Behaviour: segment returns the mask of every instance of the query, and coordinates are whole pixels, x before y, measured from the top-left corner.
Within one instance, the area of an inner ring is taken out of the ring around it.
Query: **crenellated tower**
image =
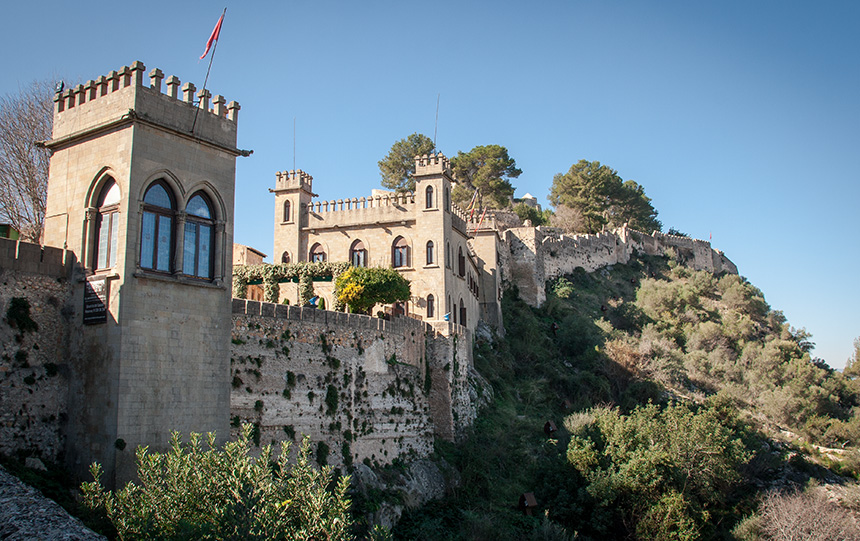
[[[230,296],[236,157],[250,154],[237,148],[238,103],[226,99],[154,69],[147,74],[142,62],[134,63],[56,95],[52,139],[44,144],[52,152],[44,236],[44,244],[67,248],[75,253],[79,262],[75,303],[81,308],[75,323],[80,329],[71,345],[72,381],[67,458],[72,468],[82,474],[93,460],[104,464],[109,483],[126,481],[134,475],[135,446],[166,444],[171,430],[203,432],[215,430],[223,440],[229,433]]]
[[[292,170],[276,173],[276,188],[269,191],[275,194],[275,216],[274,253],[273,257],[276,263],[290,263],[307,261],[307,236],[301,234],[302,229],[308,227],[308,212],[313,198],[318,196],[312,192],[312,176],[301,170]]]

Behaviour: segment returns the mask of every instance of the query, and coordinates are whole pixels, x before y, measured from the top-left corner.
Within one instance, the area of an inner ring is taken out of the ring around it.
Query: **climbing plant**
[[[314,296],[313,279],[330,278],[335,279],[349,268],[351,264],[344,262],[300,262],[288,264],[268,264],[233,266],[233,296],[237,298],[247,298],[247,286],[252,283],[261,283],[264,291],[264,301],[276,303],[279,301],[279,283],[295,280],[299,283],[299,306],[303,305]],[[340,303],[336,303],[335,309],[341,308]]]

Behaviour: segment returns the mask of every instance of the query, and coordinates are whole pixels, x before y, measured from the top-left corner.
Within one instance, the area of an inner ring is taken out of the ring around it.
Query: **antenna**
[[[433,140],[434,146],[434,151],[438,150],[437,149],[436,144],[438,125],[438,120],[439,104],[441,93],[437,93],[437,104],[435,121],[434,130],[434,136]]]
[[[294,115],[293,137],[294,141],[293,150],[293,171],[297,170],[296,169],[296,118]]]

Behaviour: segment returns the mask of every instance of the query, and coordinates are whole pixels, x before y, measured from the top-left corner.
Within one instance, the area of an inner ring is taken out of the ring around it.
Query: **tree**
[[[523,223],[527,220],[531,221],[531,225],[536,227],[547,223],[548,221],[545,214],[537,209],[524,203],[516,204],[513,209]]]
[[[378,162],[383,186],[400,192],[415,191],[415,156],[428,154],[433,151],[435,146],[432,139],[422,134],[415,133],[394,143],[386,157]]]
[[[353,313],[367,313],[377,303],[387,304],[407,301],[411,295],[410,282],[394,269],[390,268],[377,268],[353,267],[337,277],[335,281],[335,294],[340,302],[346,304]]]
[[[661,229],[662,225],[656,217],[658,212],[653,208],[642,186],[632,180],[622,181],[616,171],[596,161],[581,160],[570,168],[568,173],[555,175],[549,198],[555,207],[564,206],[575,210],[580,214],[583,230],[573,232],[597,233],[605,226],[618,227],[627,222],[633,228],[648,232]]]
[[[500,208],[508,208],[511,204],[511,199],[514,193],[514,187],[510,184],[510,179],[519,177],[522,171],[516,167],[516,161],[509,156],[506,148],[498,145],[475,146],[469,153],[460,152],[451,161],[452,167],[458,183],[452,192],[452,201],[464,207],[468,205],[477,188],[481,198],[488,198],[488,204]]]
[[[848,360],[843,372],[845,376],[853,379],[860,376],[860,337],[854,339],[853,346],[854,350],[852,355]]]
[[[250,457],[252,425],[244,424],[238,440],[226,443],[223,449],[216,448],[214,432],[207,434],[205,451],[199,434],[191,434],[190,443],[182,446],[178,432],[172,433],[170,449],[167,453],[149,453],[146,447],[139,447],[136,454],[140,484],[130,483],[114,494],[100,485],[101,467],[95,463],[91,469],[95,481],[81,485],[85,503],[89,508],[103,508],[116,528],[120,539],[248,539],[257,540],[280,539],[319,539],[348,540],[351,520],[346,492],[349,486],[349,477],[342,477],[332,485],[333,472],[331,467],[314,468],[310,462],[310,443],[308,437],[303,440],[294,465],[289,464],[289,442],[282,443],[280,455],[275,459],[270,445],[263,446],[257,459]]]
[[[41,236],[45,214],[49,159],[47,150],[38,146],[35,142],[50,139],[51,135],[53,114],[52,97],[52,84],[45,82],[35,82],[15,95],[7,95],[0,98],[0,192],[0,220],[9,223],[19,231],[23,240],[39,242]]]

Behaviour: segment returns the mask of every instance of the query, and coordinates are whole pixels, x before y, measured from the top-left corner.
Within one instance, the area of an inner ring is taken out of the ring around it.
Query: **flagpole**
[[[218,43],[220,40],[220,30],[219,32],[219,39],[215,40],[206,74],[203,85],[202,90],[205,96],[206,86],[208,82],[208,78],[210,74],[211,68],[217,48]],[[193,135],[197,120],[200,107],[198,105],[194,118],[191,131],[192,135]],[[225,18],[227,8],[225,7],[219,20],[222,24],[224,16]]]

